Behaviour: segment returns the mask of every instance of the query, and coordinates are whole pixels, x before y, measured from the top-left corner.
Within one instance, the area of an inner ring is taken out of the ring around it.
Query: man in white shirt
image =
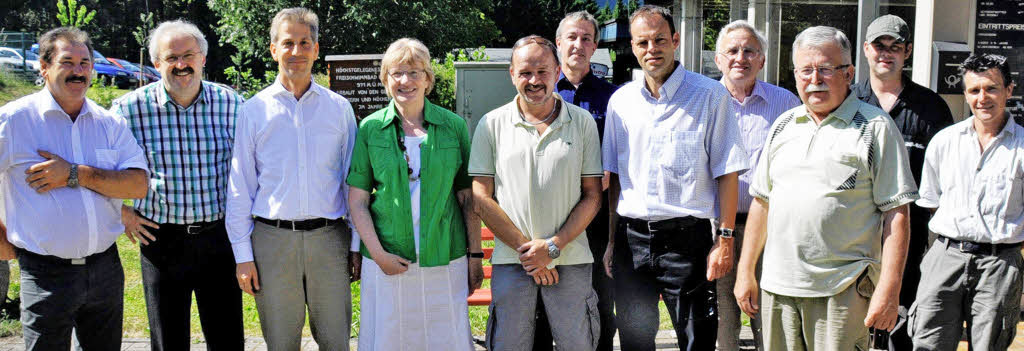
[[[973,54],[960,67],[965,98],[974,115],[937,133],[927,147],[922,174],[919,205],[934,211],[928,227],[939,236],[921,261],[922,273],[915,302],[910,311],[910,328],[915,350],[950,350],[956,348],[963,333],[963,323],[967,322],[970,347],[981,350],[1006,350],[1014,340],[1020,310],[1022,279],[1021,243],[1024,239],[1024,130],[1005,107],[1015,87],[1007,57],[989,54]]]
[[[4,202],[7,236],[0,236],[0,260],[19,259],[21,271],[22,323],[26,350],[69,350],[73,330],[82,349],[115,350],[120,348],[122,328],[124,274],[114,242],[124,229],[120,219],[121,198],[142,198],[147,192],[147,165],[142,151],[122,118],[116,117],[85,97],[93,67],[91,43],[86,33],[76,28],[62,27],[47,32],[39,38],[41,73],[47,84],[41,91],[12,102],[0,109],[0,199]]]
[[[727,90],[720,83],[684,69],[675,59],[680,37],[673,27],[671,12],[661,7],[646,4],[631,15],[630,24],[632,50],[644,72],[644,79],[631,82],[618,89],[609,100],[603,144],[603,169],[611,174],[609,189],[611,217],[609,245],[603,258],[607,273],[615,279],[616,322],[623,350],[654,350],[659,320],[658,297],[665,301],[677,335],[679,348],[689,350],[714,350],[718,321],[714,281],[731,269],[738,175],[749,167]],[[711,219],[719,220],[720,233],[712,233]]]
[[[312,81],[311,68],[318,55],[318,17],[305,8],[292,8],[279,11],[271,26],[271,53],[280,66],[277,81],[250,99],[242,106],[237,122],[229,184],[226,223],[237,266],[237,279],[242,290],[255,296],[263,333],[269,348],[275,350],[299,350],[307,306],[314,338],[322,350],[348,350],[351,317],[350,278],[358,279],[359,265],[358,238],[345,222],[347,189],[345,182],[357,129],[353,109],[345,98]]]

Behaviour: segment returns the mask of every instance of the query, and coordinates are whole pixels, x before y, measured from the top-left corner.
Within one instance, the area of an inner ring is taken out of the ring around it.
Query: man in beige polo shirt
[[[762,152],[749,192],[755,199],[750,209],[744,246],[738,269],[735,293],[741,309],[752,315],[757,313],[758,286],[754,274],[757,259],[763,248],[765,254],[761,284],[764,291],[761,307],[765,350],[868,350],[869,328],[890,330],[896,325],[900,284],[909,237],[908,204],[918,198],[903,139],[894,122],[880,109],[859,100],[848,88],[853,77],[849,41],[843,33],[832,27],[812,27],[800,33],[793,44],[795,73],[799,95],[804,104],[782,114],[774,124]]]
[[[527,36],[514,44],[510,75],[519,93],[513,101],[486,114],[481,120],[474,134],[468,171],[473,178],[474,208],[497,238],[493,256],[492,301],[486,336],[487,348],[491,350],[532,350],[538,298],[542,299],[551,327],[552,337],[562,350],[595,350],[599,335],[597,297],[591,286],[591,266],[593,259],[584,230],[599,210],[602,173],[600,144],[596,123],[588,111],[563,101],[554,91],[559,73],[557,50],[553,43],[538,36]]]

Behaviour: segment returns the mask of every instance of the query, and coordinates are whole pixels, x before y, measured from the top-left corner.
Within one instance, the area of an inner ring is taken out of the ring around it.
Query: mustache
[[[87,78],[84,76],[75,76],[74,75],[67,77],[64,82],[71,83],[83,83],[87,82]]]
[[[190,67],[186,67],[182,69],[178,69],[176,68],[172,69],[172,75],[176,75],[181,73],[194,74],[194,70]]]
[[[827,83],[815,84],[811,83],[806,86],[804,90],[807,93],[821,92],[825,92],[829,91],[829,88]]]

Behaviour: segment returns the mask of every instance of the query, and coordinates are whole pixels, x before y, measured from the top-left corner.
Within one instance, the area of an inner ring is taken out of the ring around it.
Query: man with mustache
[[[909,168],[907,152],[897,126],[881,109],[859,100],[849,87],[853,74],[850,43],[842,32],[832,27],[819,26],[806,29],[797,36],[793,44],[793,54],[798,93],[804,104],[782,114],[773,125],[760,157],[749,192],[756,199],[751,205],[746,227],[745,249],[739,261],[735,291],[740,308],[749,315],[761,314],[765,350],[790,350],[803,348],[818,350],[868,350],[869,328],[891,330],[896,323],[901,279],[909,235],[908,204],[919,197]],[[764,262],[761,283],[763,300],[758,306],[759,290],[754,267],[763,248]]]
[[[905,63],[910,57],[913,50],[909,27],[902,18],[892,15],[885,15],[874,20],[868,27],[866,39],[862,46],[870,68],[868,78],[851,88],[860,100],[881,108],[891,116],[903,136],[909,157],[909,163],[916,182],[920,182],[926,147],[937,132],[953,123],[953,117],[948,107],[938,94],[914,82],[902,72]],[[910,238],[899,300],[903,316],[913,303],[921,273],[920,264],[927,246],[929,210],[911,203],[910,210]],[[893,330],[890,342],[895,350],[910,350],[912,346],[906,323],[902,323],[899,328]]]
[[[121,213],[126,235],[134,242],[142,243],[140,259],[152,350],[182,350],[190,348],[190,298],[194,291],[206,343],[211,350],[242,350],[244,345],[241,292],[234,280],[235,264],[223,219],[236,116],[244,98],[229,89],[202,80],[208,45],[203,33],[191,23],[176,20],[162,23],[154,29],[149,38],[150,58],[156,68],[162,72],[162,79],[132,92],[114,101],[111,110],[127,120],[133,134],[139,142],[148,158],[151,189],[147,196],[135,202],[134,207],[122,206]]]
[[[225,219],[236,263],[236,279],[242,290],[254,296],[264,337],[270,350],[299,350],[307,308],[314,339],[322,350],[348,350],[351,318],[350,280],[358,279],[360,256],[358,236],[346,220],[348,186],[345,181],[357,130],[354,112],[348,100],[313,81],[311,69],[319,54],[318,16],[304,7],[280,10],[274,17],[270,31],[270,52],[278,66],[277,81],[244,103],[239,112],[235,135]]]
[[[609,185],[610,236],[603,261],[607,274],[615,280],[616,319],[622,350],[654,350],[659,321],[658,298],[665,300],[681,350],[711,350],[715,348],[718,319],[714,281],[729,271],[733,263],[733,233],[737,199],[738,175],[746,170],[748,162],[727,90],[720,83],[685,69],[674,58],[681,37],[675,30],[671,13],[663,7],[644,5],[631,15],[630,24],[632,50],[644,72],[644,79],[628,83],[615,92],[608,103],[603,150],[604,170],[611,173]],[[717,233],[712,231],[712,219],[719,223]]]
[[[910,316],[914,350],[951,350],[956,348],[963,333],[963,323],[967,322],[970,348],[977,350],[1006,350],[1013,342],[1019,317],[1024,263],[1020,250],[1024,235],[1024,139],[1024,130],[1005,107],[1015,87],[1007,57],[990,54],[971,54],[960,68],[966,102],[974,115],[937,133],[927,148],[921,180],[921,198],[916,204],[934,211],[928,226],[939,236],[922,261],[922,275]]]
[[[591,282],[593,256],[590,252],[585,228],[599,210],[602,176],[597,126],[589,112],[566,102],[554,90],[559,71],[556,45],[541,37],[532,34],[515,42],[509,72],[518,92],[513,101],[486,114],[479,122],[474,134],[468,172],[473,178],[474,209],[497,238],[493,255],[492,300],[487,328],[487,349],[493,350],[527,351],[533,349],[536,310],[541,299],[549,320],[551,333],[560,350],[595,350],[600,332],[596,297]]]
[[[728,24],[721,29],[717,40],[715,62],[723,75],[720,81],[731,94],[730,103],[735,113],[735,121],[739,126],[751,168],[755,167],[771,125],[783,112],[799,105],[800,101],[794,94],[785,89],[757,79],[758,74],[764,66],[765,60],[763,49],[767,44],[764,36],[743,19]],[[719,310],[718,350],[739,350],[739,336],[741,327],[740,312],[733,293],[736,276],[734,269],[718,280],[716,285]],[[734,265],[742,252],[743,234],[748,211],[753,200],[748,192],[753,172],[746,172],[739,176],[738,197],[734,245],[735,243]],[[750,325],[757,348],[762,349],[760,322],[757,318],[751,318]]]
[[[70,26],[48,31],[39,38],[41,73],[47,84],[41,91],[14,101],[0,108],[0,201],[4,201],[6,235],[0,237],[0,260],[18,259],[21,267],[22,327],[26,350],[70,350],[72,329],[82,350],[120,350],[123,317],[124,275],[115,241],[124,229],[120,219],[121,199],[145,197],[147,190],[146,158],[123,119],[110,113],[86,97],[93,68],[91,41],[85,32]]]

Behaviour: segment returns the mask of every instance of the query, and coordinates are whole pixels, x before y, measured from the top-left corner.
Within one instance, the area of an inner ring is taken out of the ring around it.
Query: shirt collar
[[[68,115],[56,101],[51,92],[45,87],[36,94],[36,108],[40,113],[40,117],[44,116],[47,113],[53,111],[57,111],[65,115]],[[91,101],[86,97],[84,100],[82,107],[77,117],[83,117],[91,114],[93,109],[98,108],[91,106]]]
[[[272,96],[285,95],[294,96],[294,94],[286,89],[281,82],[280,76],[279,76],[272,85],[267,88],[267,90]],[[323,87],[319,86],[316,82],[311,80],[310,86],[307,90],[302,97],[308,96],[312,94],[320,95],[322,93],[319,89],[324,89]]]
[[[678,61],[673,62],[675,66],[673,72],[659,89],[659,95],[663,98],[671,98],[683,84],[685,80],[684,78],[688,73],[686,69],[682,67]],[[645,80],[641,85],[644,96],[653,99],[653,97],[646,84]]]
[[[510,106],[512,112],[508,114],[510,122],[517,126],[534,127],[534,126],[527,123],[519,109],[518,102],[521,97],[517,94]],[[569,107],[568,106],[559,94],[552,92],[555,99],[560,102],[561,107],[558,114],[558,118],[552,123],[550,127],[571,122],[572,117],[568,112]]]
[[[590,85],[594,79],[600,79],[595,76],[592,70],[588,70],[588,72],[581,80],[579,87],[572,84],[567,78],[564,73],[565,72],[560,72],[558,81],[556,82],[556,86],[560,89],[566,89],[570,88],[574,90],[581,88],[586,85]]]
[[[1014,135],[1015,127],[1017,124],[1014,119],[1014,116],[1009,111],[1005,111],[1006,122],[1004,126],[997,136],[1007,133],[1010,135]],[[973,120],[975,117],[973,114],[967,121],[965,128],[961,130],[961,134],[976,134],[976,131],[974,127]]]
[[[386,108],[385,116],[383,118],[383,123],[379,124],[381,129],[385,129],[400,118],[398,114],[395,101],[392,99]],[[424,120],[427,124],[437,124],[440,122],[439,118],[434,111],[433,105],[429,100],[425,99],[423,108]]]
[[[750,98],[756,96],[761,98],[762,100],[767,101],[767,93],[764,87],[764,82],[759,80],[755,79],[753,88],[751,94],[744,99],[744,101],[739,101],[730,95],[730,98],[734,101],[742,105],[744,105],[750,101]],[[724,86],[726,85],[726,81],[724,76],[720,79],[720,83]]]
[[[166,90],[166,87],[162,81],[155,85],[155,87],[159,92],[156,94],[157,102],[160,106],[165,106],[169,102],[176,104]],[[201,103],[206,103],[207,96],[210,88],[209,83],[205,81],[201,81],[201,85],[199,94],[196,99],[190,106],[180,106],[186,108]]]

